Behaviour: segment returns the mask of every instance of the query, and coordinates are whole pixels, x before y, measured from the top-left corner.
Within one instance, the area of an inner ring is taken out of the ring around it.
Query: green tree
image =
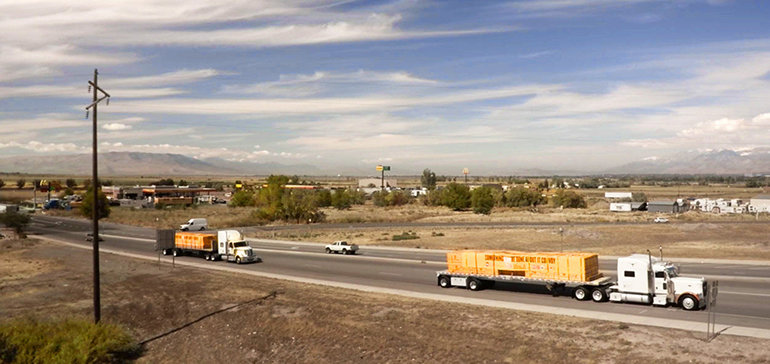
[[[332,205],[332,195],[331,191],[327,189],[323,189],[323,190],[318,191],[318,197],[317,199],[319,208],[320,207],[328,207]]]
[[[507,207],[525,207],[536,206],[545,203],[546,199],[542,195],[541,190],[519,186],[509,189],[505,194],[505,202]]]
[[[387,206],[399,206],[404,205],[409,203],[412,197],[403,191],[391,191],[385,198]]]
[[[16,181],[16,185],[18,189],[22,189],[26,184],[26,180],[22,178],[23,179],[19,179]]]
[[[491,189],[487,187],[482,187],[476,189],[472,191],[471,196],[471,203],[474,213],[481,214],[490,214],[495,202]]]
[[[323,213],[318,211],[317,195],[311,191],[303,190],[287,190],[282,197],[282,219],[286,221],[292,221],[298,223],[305,223],[318,222],[323,220]]]
[[[585,200],[583,196],[573,191],[568,190],[564,189],[560,189],[554,194],[553,201],[554,206],[568,208],[585,208],[587,205]]]
[[[30,218],[28,215],[14,212],[7,212],[0,215],[0,223],[4,224],[6,227],[14,229],[17,234],[21,236],[23,235],[23,231],[30,222]]]
[[[5,186],[5,182],[1,179],[0,180],[0,188],[1,188]]]
[[[267,187],[261,188],[258,192],[256,206],[258,207],[257,212],[258,216],[269,221],[281,219],[283,214],[283,197],[285,190],[285,186],[288,181],[288,177],[281,175],[270,175],[267,180]]]
[[[256,201],[255,196],[253,192],[244,190],[240,190],[233,194],[229,204],[231,206],[235,207],[256,206]]]
[[[67,179],[66,179],[65,183],[68,188],[73,189],[77,186],[75,179],[69,178]]]
[[[471,205],[471,195],[468,186],[452,182],[447,185],[441,195],[441,204],[455,210],[461,210],[469,208]]]
[[[98,197],[96,205],[97,207],[97,215],[98,219],[107,218],[110,214],[110,207],[107,199],[105,194],[100,190],[98,194]],[[90,188],[86,193],[81,204],[80,209],[81,214],[86,217],[92,217],[92,209],[94,205],[94,197],[93,188]]]
[[[352,200],[351,195],[346,188],[345,190],[336,190],[335,193],[331,194],[331,205],[339,210],[349,209],[352,205]]]
[[[436,183],[437,179],[436,174],[429,169],[426,168],[423,172],[422,176],[421,177],[421,185],[429,190],[434,190],[436,187]]]

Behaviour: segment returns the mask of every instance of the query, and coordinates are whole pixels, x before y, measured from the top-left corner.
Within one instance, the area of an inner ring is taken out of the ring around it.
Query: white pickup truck
[[[351,254],[355,254],[359,247],[354,244],[349,244],[345,241],[336,241],[333,243],[325,246],[325,250],[327,254],[334,252],[335,253],[341,253],[346,255]]]

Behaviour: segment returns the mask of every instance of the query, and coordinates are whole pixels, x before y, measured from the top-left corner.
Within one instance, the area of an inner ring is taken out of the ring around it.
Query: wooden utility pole
[[[94,311],[94,319],[96,323],[99,323],[101,317],[100,296],[100,280],[99,257],[99,242],[100,238],[98,222],[100,206],[99,194],[100,190],[98,176],[97,151],[97,104],[106,98],[108,106],[110,94],[98,87],[98,70],[95,68],[93,81],[89,81],[89,92],[93,87],[93,92],[92,103],[86,107],[87,115],[90,109],[92,109],[92,139],[93,143],[92,148],[92,188],[93,198],[91,207],[92,209],[92,219],[93,267],[93,289]],[[105,94],[100,99],[98,96],[98,92]]]

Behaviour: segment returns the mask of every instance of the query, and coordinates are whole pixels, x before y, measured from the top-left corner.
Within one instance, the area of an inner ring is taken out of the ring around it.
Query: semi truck
[[[521,283],[542,285],[555,296],[569,291],[576,300],[584,300],[639,303],[660,306],[677,305],[686,310],[697,310],[705,307],[707,302],[707,282],[704,278],[686,277],[679,276],[678,267],[671,263],[660,258],[652,256],[649,251],[645,254],[635,254],[617,259],[617,281],[613,281],[611,277],[604,276],[599,270],[597,253],[535,253],[504,251],[484,251],[462,250],[447,252],[447,269],[436,272],[437,284],[444,288],[459,286],[475,291],[494,286],[495,282]]]
[[[243,235],[238,230],[220,230],[215,232],[175,232],[172,230],[159,231],[157,240],[156,249],[161,250],[163,255],[171,255],[175,256],[187,255],[203,257],[207,260],[212,261],[224,260],[238,264],[252,262],[260,262],[261,258],[255,255],[252,247],[243,239]]]

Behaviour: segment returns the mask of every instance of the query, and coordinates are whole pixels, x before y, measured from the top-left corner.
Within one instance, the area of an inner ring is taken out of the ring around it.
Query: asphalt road
[[[259,271],[271,273],[410,291],[550,306],[555,308],[587,310],[668,319],[702,322],[705,331],[707,316],[705,311],[691,312],[675,307],[665,308],[631,304],[596,303],[589,301],[577,301],[567,296],[553,297],[536,285],[512,284],[478,292],[472,292],[462,288],[443,289],[437,286],[435,272],[445,268],[443,252],[422,250],[362,247],[359,255],[349,256],[324,254],[322,245],[251,240],[251,244],[263,259],[263,263],[237,266],[238,269]],[[727,263],[706,263],[688,262],[680,264],[682,275],[705,276],[708,280],[719,280],[720,291],[715,309],[718,324],[770,329],[770,265],[750,265]],[[99,224],[104,238],[101,247],[149,256],[158,256],[153,249],[154,230],[114,224]],[[83,238],[91,229],[89,221],[58,218],[36,215],[28,230],[32,233],[90,246]],[[613,260],[601,259],[599,269],[613,276]],[[177,259],[236,266],[226,262],[210,262],[194,257],[178,257]]]

